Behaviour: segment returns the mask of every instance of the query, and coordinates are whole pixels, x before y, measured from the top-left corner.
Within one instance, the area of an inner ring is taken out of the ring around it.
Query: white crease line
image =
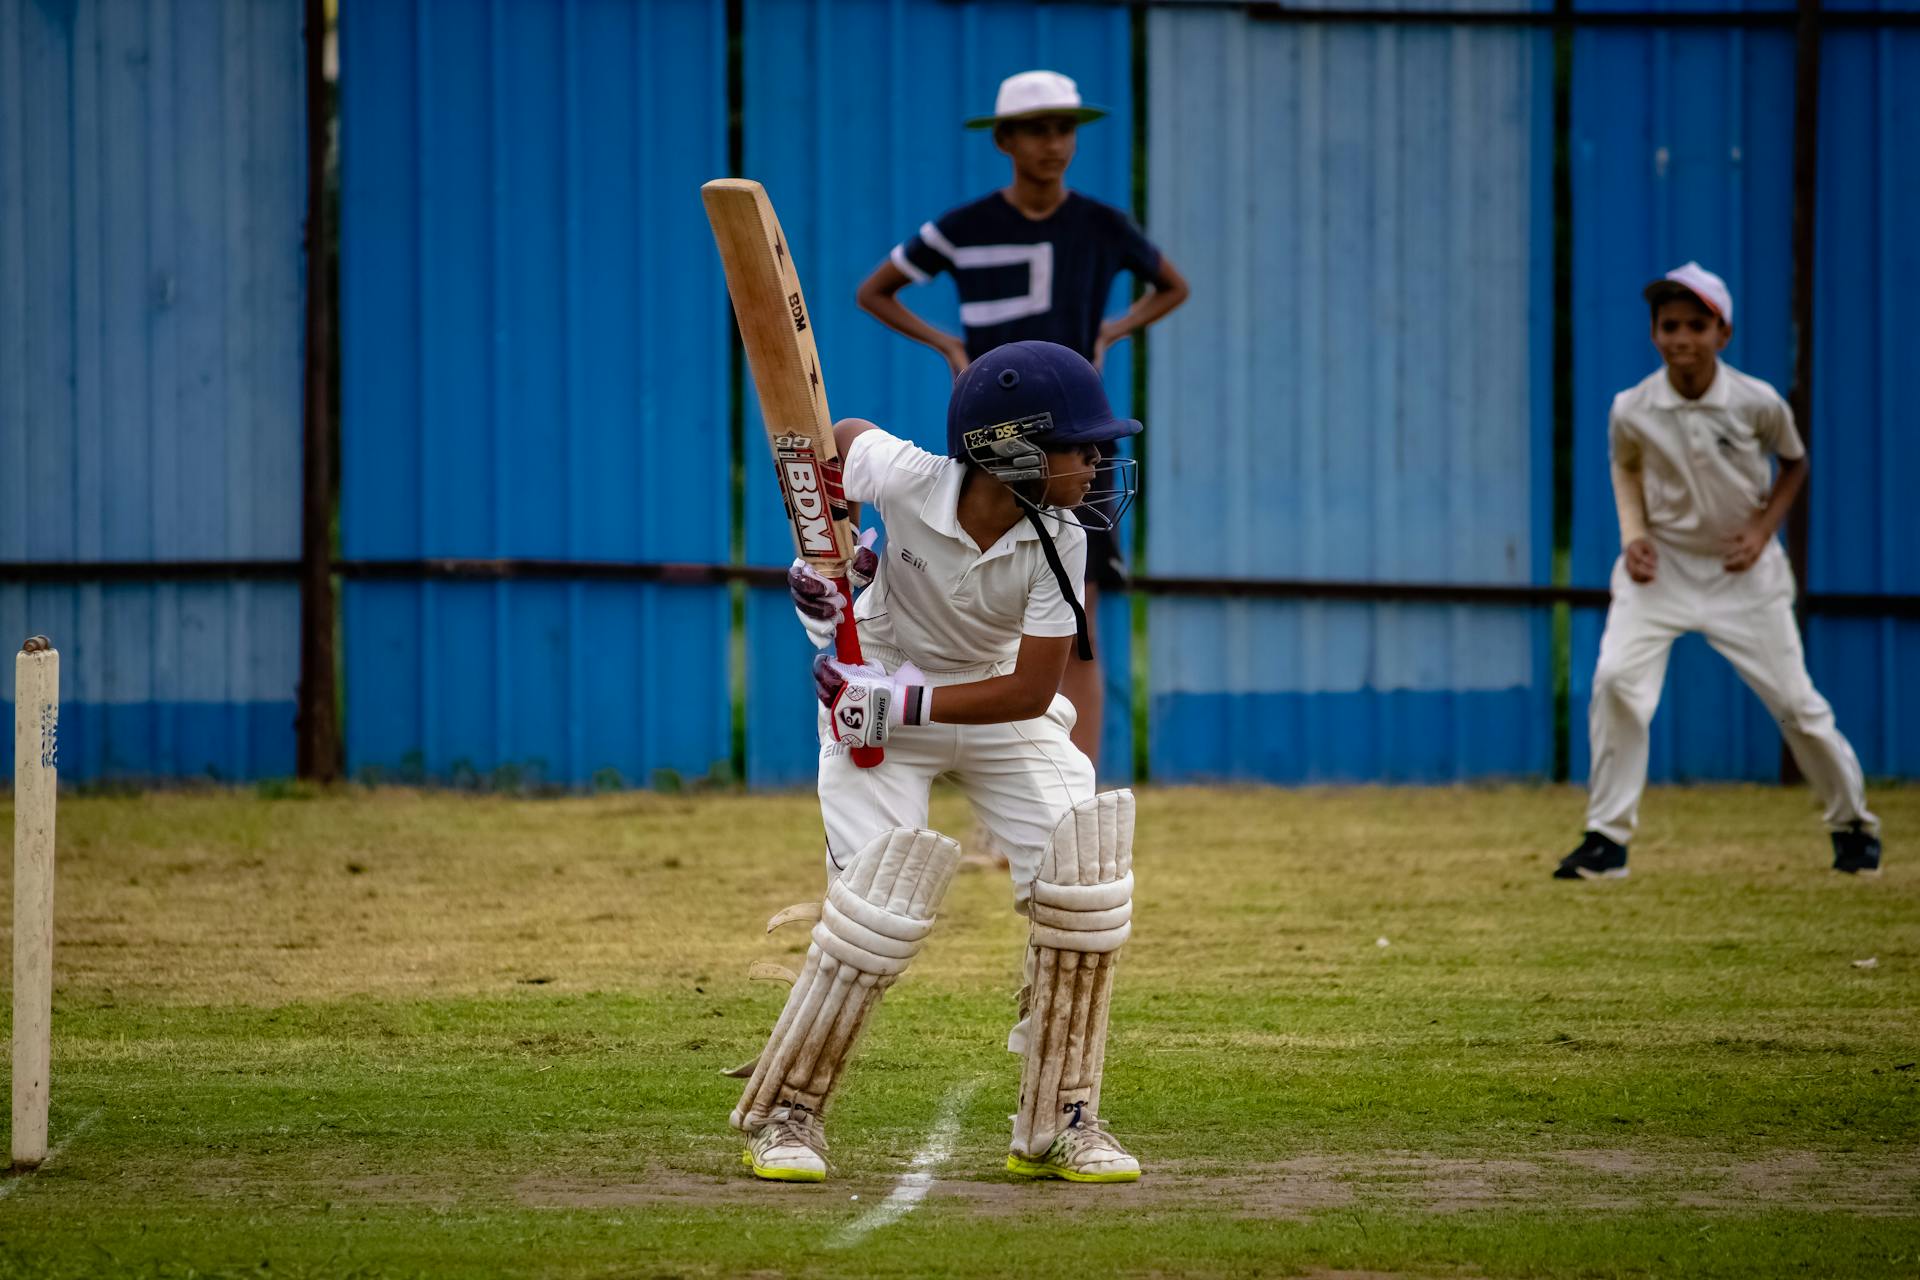
[[[828,1248],[848,1248],[871,1232],[894,1222],[910,1213],[927,1194],[933,1183],[936,1170],[950,1158],[958,1131],[960,1111],[981,1083],[977,1080],[957,1087],[944,1098],[931,1135],[886,1200],[850,1224],[828,1242]]]
[[[64,1152],[75,1139],[103,1114],[103,1107],[83,1118],[68,1131],[58,1145],[54,1146],[40,1164],[0,1183],[0,1200],[3,1200],[31,1179]]]

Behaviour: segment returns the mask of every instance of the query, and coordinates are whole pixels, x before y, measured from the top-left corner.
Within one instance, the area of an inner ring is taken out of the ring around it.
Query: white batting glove
[[[796,558],[790,567],[787,577],[789,590],[800,622],[817,649],[833,645],[836,628],[847,605],[846,598],[831,581],[816,571],[803,560]]]
[[[891,675],[877,663],[869,662],[856,666],[840,663],[824,652],[814,658],[813,669],[817,695],[827,710],[827,732],[832,739],[850,747],[883,747],[892,729],[904,725],[916,726],[930,723],[932,690],[925,685],[925,678],[912,663],[904,663]]]
[[[879,560],[875,546],[879,533],[879,529],[871,527],[863,531],[848,565],[848,577],[850,585],[856,592],[865,588],[872,583],[878,572]]]
[[[803,560],[796,558],[788,571],[788,587],[800,621],[817,648],[827,648],[834,643],[835,630],[848,602],[829,579],[820,574]],[[877,529],[868,529],[863,535],[848,566],[848,583],[851,590],[858,591],[870,584],[877,572],[878,556],[873,546],[878,534]]]

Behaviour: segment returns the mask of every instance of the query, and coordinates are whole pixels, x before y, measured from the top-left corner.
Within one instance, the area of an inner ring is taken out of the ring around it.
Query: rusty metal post
[[[1791,236],[1792,278],[1790,299],[1794,345],[1792,377],[1788,397],[1801,438],[1812,453],[1815,279],[1819,106],[1821,47],[1821,0],[1799,0],[1797,13],[1793,193]],[[1787,552],[1800,589],[1795,608],[1804,632],[1808,578],[1809,515],[1814,490],[1809,482],[1788,517]],[[1793,785],[1802,779],[1797,765],[1783,740],[1780,755],[1781,782]]]
[[[307,211],[305,245],[307,253],[306,324],[304,363],[300,677],[297,697],[296,766],[300,777],[325,782],[337,777],[340,766],[334,643],[336,608],[332,578],[332,518],[335,507],[334,448],[335,429],[332,394],[335,342],[332,238],[326,188],[331,116],[330,97],[325,71],[326,17],[324,0],[305,0],[307,139]]]

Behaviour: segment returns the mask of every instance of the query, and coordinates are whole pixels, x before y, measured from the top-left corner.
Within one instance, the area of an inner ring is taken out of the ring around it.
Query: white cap
[[[1718,275],[1706,269],[1695,261],[1689,261],[1683,265],[1667,272],[1662,279],[1679,285],[1691,292],[1726,324],[1730,326],[1733,322],[1733,305],[1730,292],[1724,280]]]
[[[1031,70],[1007,77],[999,87],[993,114],[969,118],[965,125],[971,129],[986,129],[1006,121],[1046,115],[1068,115],[1083,123],[1103,117],[1108,113],[1103,109],[1083,104],[1074,80],[1062,74],[1047,70]]]

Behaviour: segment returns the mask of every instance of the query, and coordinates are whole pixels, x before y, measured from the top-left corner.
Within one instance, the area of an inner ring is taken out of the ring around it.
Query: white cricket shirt
[[[1075,634],[1074,614],[1047,562],[1032,522],[1022,519],[990,547],[982,551],[957,521],[957,506],[966,469],[962,462],[930,453],[883,430],[869,429],[855,438],[844,461],[844,493],[850,501],[873,504],[880,514],[886,533],[878,576],[857,598],[855,612],[864,645],[894,650],[930,675],[998,665],[1010,672],[1023,634],[1053,637]],[[1085,533],[1075,524],[1049,520],[1048,529],[1070,582],[1081,583],[1085,565]]]
[[[1641,472],[1648,530],[1658,541],[1685,551],[1716,557],[1724,553],[1726,541],[1765,506],[1773,484],[1770,454],[1792,461],[1805,455],[1789,406],[1768,382],[1741,373],[1722,361],[1708,390],[1697,400],[1685,400],[1671,384],[1664,366],[1633,387],[1616,395],[1610,412],[1609,443],[1612,458],[1627,469]]]

